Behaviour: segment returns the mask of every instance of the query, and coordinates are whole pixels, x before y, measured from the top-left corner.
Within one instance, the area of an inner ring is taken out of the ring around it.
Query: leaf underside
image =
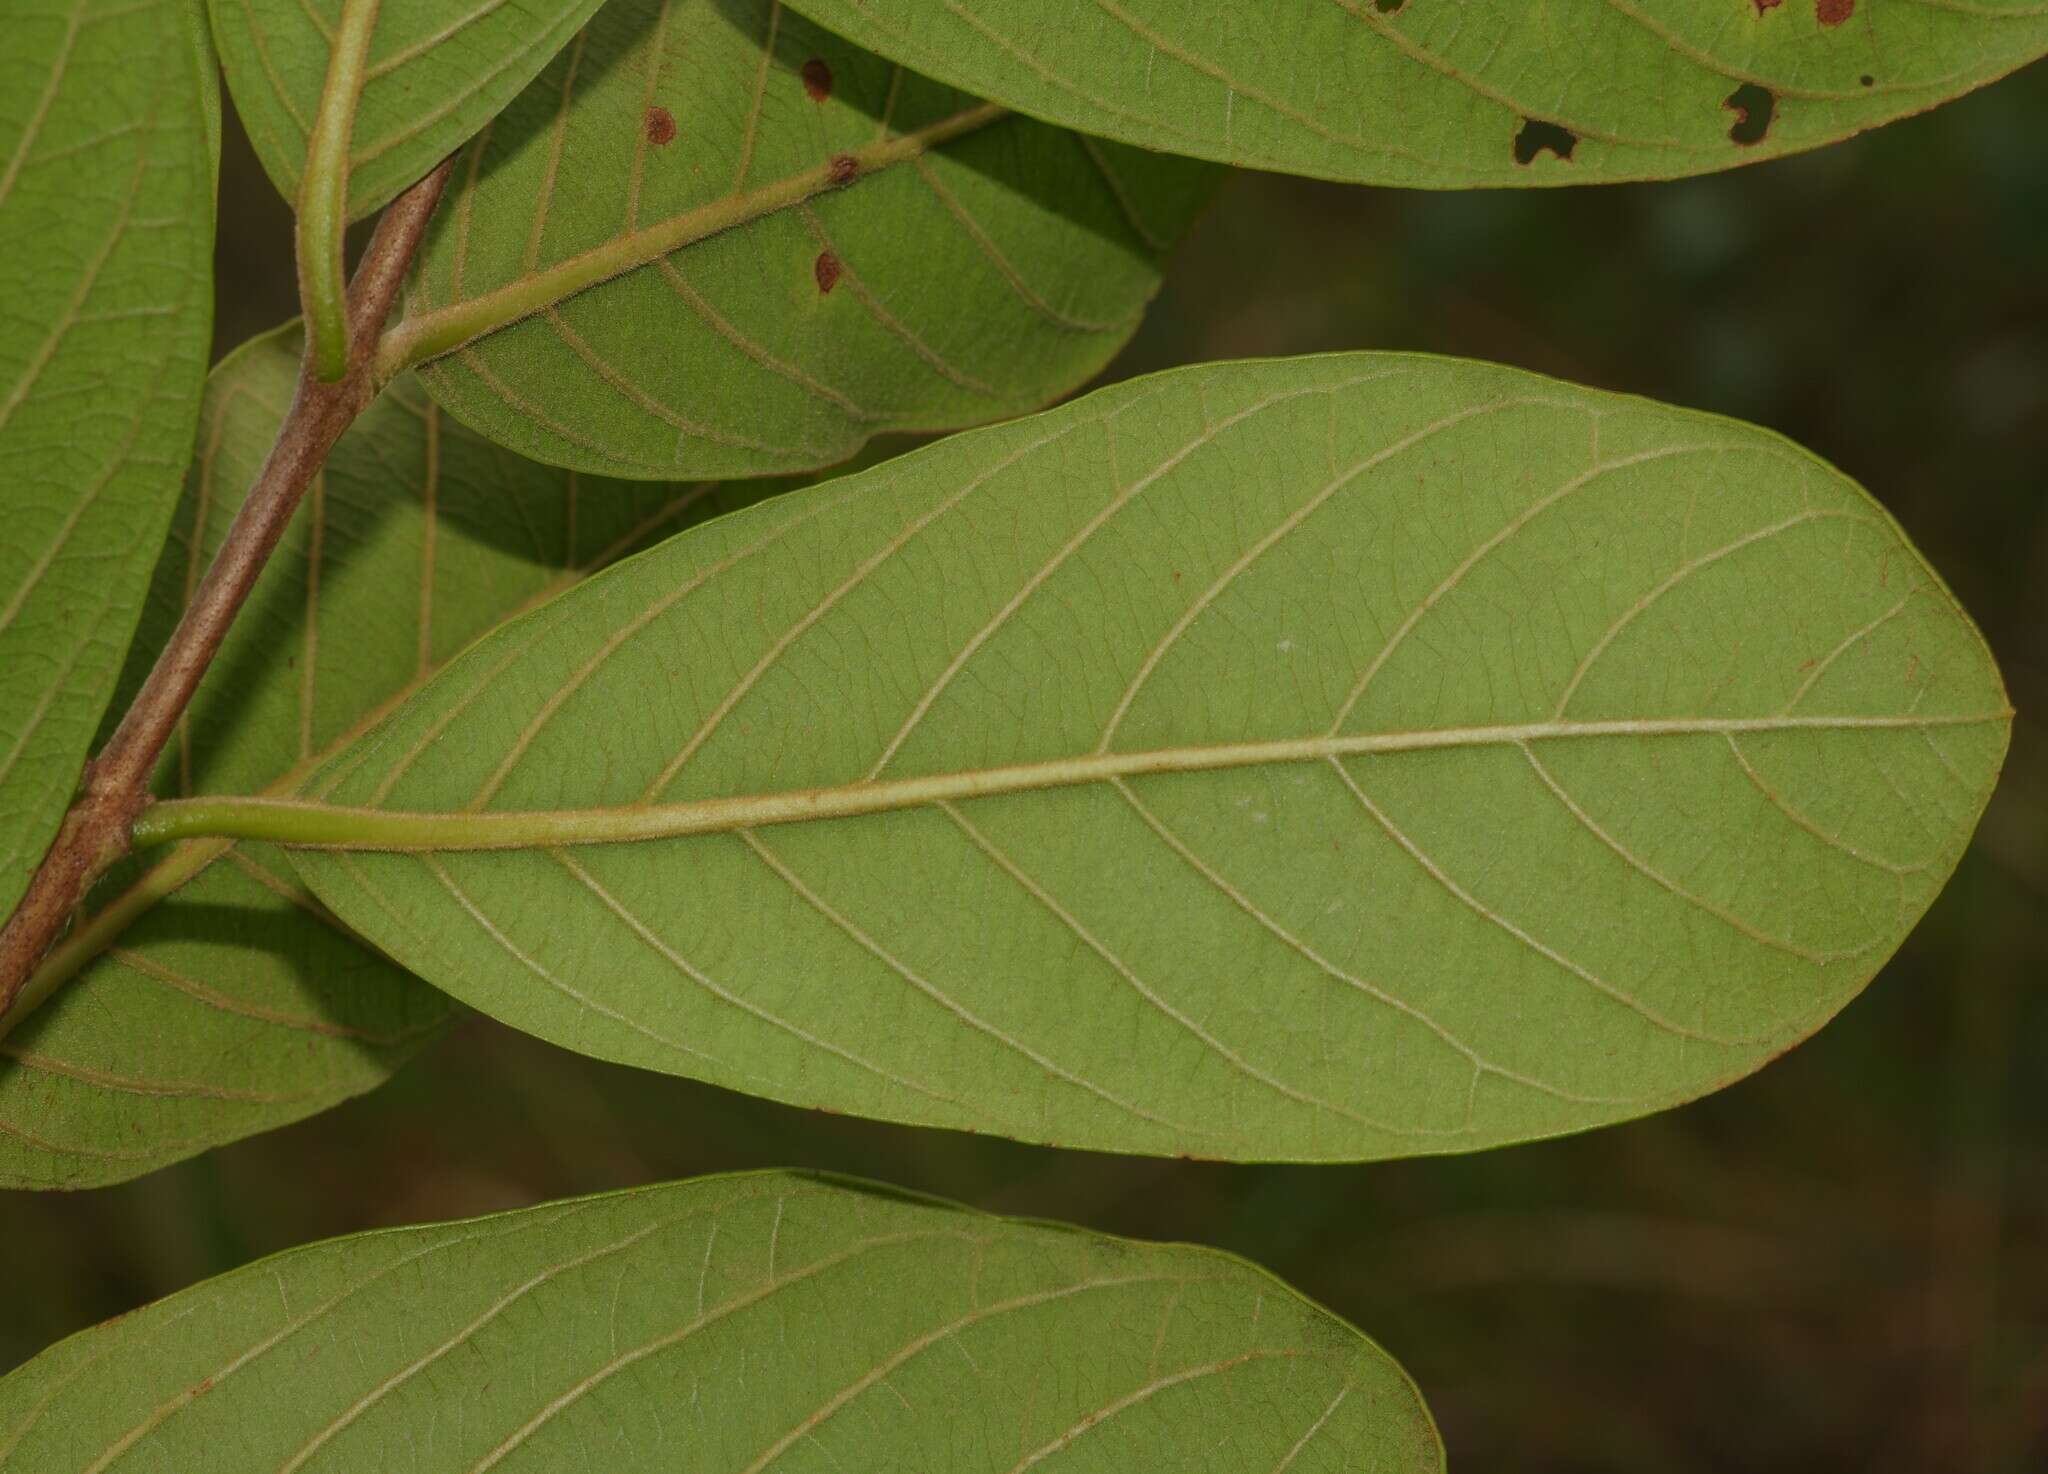
[[[765,1172],[644,1189],[464,1222],[367,1234],[290,1251],[68,1340],[0,1382],[0,1459],[54,1473],[120,1464],[279,1474],[402,1467],[416,1474],[581,1468],[731,1474],[859,1469],[981,1471],[1269,1470],[1437,1474],[1443,1453],[1420,1395],[1384,1351],[1253,1266],[1209,1250],[1138,1243],[993,1217],[873,1186]]]
[[[1866,493],[1808,455],[1758,429],[1480,365],[1391,354],[1190,368],[1136,382],[719,520],[644,554],[481,641],[333,768],[332,804],[431,816],[475,836],[534,811],[571,810],[565,844],[488,852],[289,852],[320,897],[380,947],[469,1004],[567,1047],[798,1103],[1081,1147],[1236,1158],[1357,1159],[1476,1148],[1629,1118],[1729,1083],[1808,1034],[1866,984],[1939,889],[1967,840],[2001,763],[2010,715],[1991,657],[1946,590]],[[714,833],[592,844],[648,823],[674,834],[710,819]],[[852,816],[787,822],[791,805]]]
[[[366,82],[353,110],[346,218],[361,219],[379,208],[477,132],[526,86],[601,0],[384,0],[372,30]],[[312,123],[318,114],[335,30],[345,0],[211,0],[212,19],[229,88],[259,159],[285,200],[297,201]]]
[[[8,8],[0,67],[0,326],[0,734],[0,919],[12,911],[62,819],[118,673],[177,494],[180,466],[190,444],[210,326],[213,140],[207,124],[213,82],[198,15],[186,1],[25,0]]]
[[[338,928],[271,847],[194,844],[104,882],[75,941],[83,969],[0,1043],[0,1187],[82,1187],[126,1179],[204,1149],[297,1119],[373,1087],[442,1030],[452,1005]],[[605,482],[527,463],[449,422],[408,377],[391,386],[340,442],[241,615],[166,754],[156,787],[163,797],[220,788],[287,793],[376,713],[416,688],[457,651],[511,613],[573,585],[588,569],[747,498],[707,485]],[[167,551],[158,568],[123,690],[138,683],[226,531],[285,412],[297,369],[301,336],[290,327],[245,344],[210,375],[199,444]],[[125,907],[134,911],[127,925],[100,926]]]
[[[979,102],[855,49],[766,0],[612,0],[462,159],[407,296],[408,331],[496,294],[538,293],[523,318],[424,366],[424,381],[440,403],[481,432],[536,459],[624,476],[754,475],[834,465],[883,430],[940,430],[1033,409],[1091,377],[1128,338],[1159,282],[1160,261],[1206,198],[1213,170],[1005,116],[914,157],[834,179],[819,172],[971,113]],[[594,252],[624,274],[555,302],[544,285],[547,273]],[[665,255],[645,243],[669,224],[736,213],[737,221]]]
[[[1200,0],[792,0],[798,10],[860,44],[1036,117],[1139,145],[1249,166],[1353,182],[1431,188],[1565,184],[1669,178],[1714,171],[1819,146],[1944,103],[2048,52],[2048,8],[2034,0],[1928,3],[1857,0],[1555,0],[1542,6],[1485,0],[1276,0],[1245,7]]]

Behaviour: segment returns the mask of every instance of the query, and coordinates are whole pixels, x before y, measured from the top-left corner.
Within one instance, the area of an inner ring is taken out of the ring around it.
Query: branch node
[[[336,383],[323,381],[311,336],[293,401],[256,481],[172,636],[105,747],[84,769],[80,791],[12,916],[0,932],[0,1036],[19,1020],[9,1012],[36,967],[65,932],[92,885],[131,849],[133,822],[151,800],[149,785],[161,753],[314,476],[340,435],[376,395],[371,363],[379,334],[447,181],[453,160],[446,160],[387,206],[347,292],[347,316],[352,346],[346,374]]]

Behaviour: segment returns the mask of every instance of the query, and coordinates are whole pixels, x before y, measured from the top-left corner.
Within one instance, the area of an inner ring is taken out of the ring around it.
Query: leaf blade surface
[[[474,428],[532,458],[618,476],[749,475],[806,470],[840,462],[879,432],[944,429],[1032,409],[1092,376],[1128,337],[1158,284],[1161,259],[1205,199],[1212,171],[1007,116],[848,45],[766,0],[614,0],[465,155],[424,248],[401,322],[386,338],[389,360],[418,366],[436,399]]]
[[[1576,0],[1536,7],[1481,0],[1288,0],[1252,8],[1172,0],[797,0],[797,9],[864,46],[1036,116],[1130,143],[1254,167],[1361,183],[1442,189],[1677,178],[1814,148],[1925,110],[2002,76],[2048,52],[2048,10],[2030,0],[1970,6],[1893,5],[1867,0]]]
[[[1867,493],[1804,453],[1757,429],[1477,364],[1368,354],[1174,371],[698,528],[487,638],[353,754],[315,842],[403,848],[408,825],[428,825],[427,853],[290,851],[321,898],[390,953],[481,1010],[574,1049],[805,1104],[1107,1150],[1340,1160],[1479,1147],[1617,1120],[1693,1097],[1749,1072],[1817,1027],[1868,981],[1947,878],[1994,780],[2010,721],[2001,684],[1973,626]]]
[[[0,95],[0,265],[0,474],[10,514],[0,541],[0,918],[13,911],[67,808],[140,611],[147,576],[172,514],[203,375],[210,316],[214,137],[208,126],[212,73],[197,16],[182,0],[137,5],[34,3],[9,14],[10,43]]]
[[[374,212],[487,124],[574,34],[600,0],[395,0],[377,7],[363,84],[349,108],[345,218],[357,221]],[[231,93],[264,169],[287,201],[297,201],[344,0],[211,0],[212,19]]]
[[[673,1184],[458,1223],[368,1234],[288,1252],[71,1339],[0,1382],[0,1455],[54,1471],[97,1469],[127,1456],[226,1470],[334,1471],[403,1461],[422,1474],[598,1463],[607,1469],[732,1471],[855,1467],[1011,1471],[1049,1461],[1080,1469],[1378,1470],[1406,1474],[1442,1469],[1442,1450],[1418,1392],[1384,1351],[1254,1267],[1209,1250],[1141,1244],[1054,1226],[1004,1220],[870,1186],[784,1172]]]

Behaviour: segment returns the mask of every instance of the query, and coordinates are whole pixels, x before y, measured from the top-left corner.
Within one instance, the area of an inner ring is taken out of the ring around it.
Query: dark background
[[[455,1217],[707,1171],[801,1164],[878,1177],[987,1208],[1229,1248],[1265,1264],[1387,1345],[1421,1382],[1460,1470],[2048,1471],[2048,730],[2048,66],[1972,98],[1817,155],[1666,185],[1431,196],[1240,175],[1198,228],[1119,374],[1215,358],[1382,346],[1476,356],[1743,417],[1785,432],[1840,465],[1888,505],[1987,631],[2021,712],[2005,781],[1953,883],[1902,952],[1834,1025],[1761,1075],[1692,1107],[1629,1126],[1485,1155],[1354,1167],[1241,1167],[1105,1157],[817,1115],[583,1059],[479,1020],[365,1100],[118,1188],[69,1196],[0,1194],[0,1370],[100,1319],[285,1247],[373,1226]],[[294,313],[289,217],[231,122],[222,188],[220,351]]]

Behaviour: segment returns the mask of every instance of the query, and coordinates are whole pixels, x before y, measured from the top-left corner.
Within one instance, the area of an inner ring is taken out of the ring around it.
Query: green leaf
[[[80,1187],[125,1179],[226,1141],[295,1120],[373,1087],[441,1030],[451,1005],[337,927],[270,847],[195,843],[103,884],[92,912],[30,983],[29,1000],[57,991],[0,1044],[0,1187]],[[711,487],[594,481],[522,461],[449,422],[409,378],[394,384],[341,441],[244,609],[166,755],[157,786],[165,796],[220,789],[285,793],[498,620],[570,586],[590,567],[746,498]],[[251,485],[290,399],[302,342],[290,327],[239,348],[210,375],[198,452],[124,685],[137,685]]]
[[[213,168],[208,95],[215,83],[188,0],[24,0],[8,9],[0,77],[0,336],[0,650],[0,919],[13,910],[66,811],[139,613],[148,571],[164,540],[192,432],[210,327]]]
[[[1481,1147],[1624,1119],[1701,1094],[1758,1068],[1839,1010],[1896,947],[1956,863],[1997,775],[2011,715],[1989,652],[1949,594],[1866,493],[1807,454],[1758,429],[1478,364],[1371,354],[1186,369],[1121,386],[715,522],[653,549],[481,641],[337,765],[328,806],[174,806],[142,822],[410,852],[291,851],[321,899],[392,955],[484,1012],[574,1049],[800,1103],[1082,1147],[1237,1158],[1356,1159]]]
[[[1143,1471],[1436,1474],[1444,1454],[1419,1392],[1383,1350],[1251,1264],[1206,1249],[1152,1245],[990,1216],[874,1186],[789,1172],[707,1178],[441,1225],[359,1235],[275,1256],[70,1339],[0,1382],[0,1460],[55,1474],[133,1464],[230,1474],[403,1468],[417,1474],[523,1469],[759,1474],[762,1470]]]
[[[370,215],[490,122],[535,76],[596,8],[600,0],[386,0],[370,7],[375,12],[361,87],[340,100],[346,106],[346,219]],[[211,0],[212,20],[231,94],[263,167],[286,200],[298,201],[314,122],[320,115],[334,37],[341,24],[346,0]]]
[[[2004,75],[2048,52],[2048,8],[2032,0],[1916,4],[1877,0],[1562,0],[1539,5],[1493,0],[1270,0],[1254,7],[1181,0],[796,0],[796,8],[860,44],[1036,117],[1136,144],[1249,166],[1352,182],[1436,188],[1587,183],[1689,176],[1817,147],[1930,108]]]
[[[1010,117],[851,47],[764,0],[614,0],[466,154],[425,247],[402,324],[389,333],[379,359],[388,368],[424,363],[428,390],[465,423],[532,458],[625,476],[752,475],[833,465],[879,431],[944,429],[1033,409],[1091,377],[1128,338],[1159,281],[1160,260],[1206,197],[1214,171]]]

